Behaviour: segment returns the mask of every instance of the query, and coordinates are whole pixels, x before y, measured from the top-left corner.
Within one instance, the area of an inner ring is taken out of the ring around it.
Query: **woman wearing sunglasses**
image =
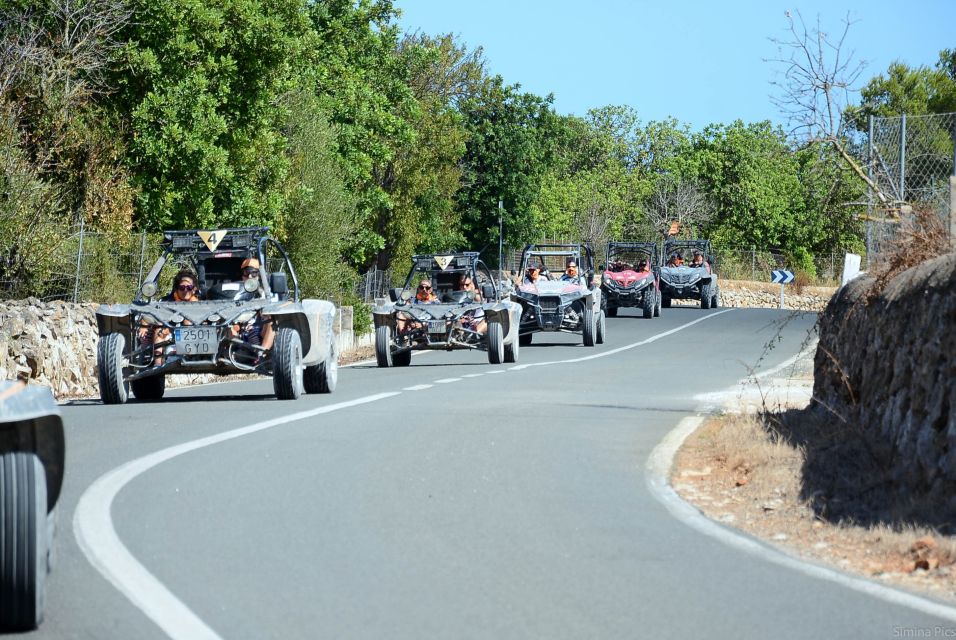
[[[173,302],[199,302],[198,288],[196,284],[197,279],[194,273],[186,268],[176,273],[173,279],[172,293],[163,300]],[[156,345],[166,341],[170,338],[170,330],[160,327],[153,332],[152,343]],[[165,356],[163,346],[154,346],[153,352],[155,365],[160,365],[164,363]]]

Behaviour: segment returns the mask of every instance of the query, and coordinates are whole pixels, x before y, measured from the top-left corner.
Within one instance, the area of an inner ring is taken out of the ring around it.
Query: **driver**
[[[579,277],[578,271],[578,267],[575,261],[572,259],[567,262],[565,273],[561,277],[561,281],[578,281]]]
[[[703,254],[698,250],[694,251],[692,260],[689,266],[694,267],[704,267],[704,261]]]
[[[419,283],[414,301],[416,303],[425,304],[438,302],[438,298],[433,291],[432,282],[428,279],[422,279]]]
[[[182,269],[174,275],[172,292],[162,300],[169,302],[199,302],[197,279],[194,273],[187,269]],[[153,365],[163,365],[165,359],[164,349],[161,343],[168,341],[171,335],[169,329],[162,327],[158,327],[152,332],[153,354]],[[142,327],[140,335],[141,340],[149,340],[149,327]],[[190,324],[188,320],[183,324]]]
[[[527,269],[527,271],[525,279],[525,283],[530,284],[536,284],[540,276],[540,272],[541,270],[539,265],[530,265]]]
[[[275,339],[275,333],[270,316],[260,314],[242,326],[237,324],[230,327],[230,334],[250,344],[259,345],[267,351],[271,350]],[[240,278],[243,282],[255,278],[260,282],[257,291],[257,297],[264,298],[265,292],[262,286],[261,275],[261,265],[258,259],[254,257],[249,257],[242,262],[240,268]]]

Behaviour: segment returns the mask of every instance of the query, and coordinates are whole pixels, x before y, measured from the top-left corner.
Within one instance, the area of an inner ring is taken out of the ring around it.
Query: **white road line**
[[[504,373],[507,371],[505,370],[493,370],[485,372],[486,375],[499,374]]]
[[[461,376],[454,378],[447,378],[439,379],[434,381],[435,384],[445,384],[457,382],[462,380]]]
[[[428,389],[433,387],[433,384],[420,384],[404,388],[403,391],[418,391]]]
[[[111,505],[116,496],[127,484],[146,471],[177,456],[209,446],[304,419],[396,396],[400,392],[387,392],[299,412],[167,448],[131,461],[101,476],[81,495],[74,517],[74,534],[82,551],[93,566],[126,597],[161,628],[172,640],[220,640],[220,636],[197,616],[135,559],[118,537],[111,518]]]
[[[896,605],[908,607],[924,613],[951,621],[956,621],[956,609],[924,598],[804,560],[735,532],[716,523],[703,515],[695,508],[683,500],[670,485],[669,477],[675,455],[686,438],[700,426],[705,418],[695,416],[683,419],[652,451],[646,463],[645,479],[650,492],[677,519],[702,533],[739,550],[812,577],[827,580]]]
[[[574,363],[596,359],[605,357],[651,343],[697,324],[734,310],[732,307],[715,313],[704,316],[698,319],[664,332],[652,336],[644,340],[613,349],[586,356],[563,360],[524,364],[511,367],[510,370],[517,371],[533,367],[548,366],[560,364]]]
[[[460,377],[464,378],[476,378],[484,375],[486,374],[480,373],[474,373],[470,374],[465,374]]]

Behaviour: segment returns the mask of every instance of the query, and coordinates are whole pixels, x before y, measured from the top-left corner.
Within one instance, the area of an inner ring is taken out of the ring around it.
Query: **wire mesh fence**
[[[949,177],[956,174],[956,113],[872,118],[869,125],[866,163],[869,175],[888,200],[884,205],[873,191],[869,196],[867,230],[867,253],[878,253],[882,245],[894,236],[899,220],[899,213],[904,205],[938,212],[946,228],[951,228],[950,221],[955,212],[950,211]]]

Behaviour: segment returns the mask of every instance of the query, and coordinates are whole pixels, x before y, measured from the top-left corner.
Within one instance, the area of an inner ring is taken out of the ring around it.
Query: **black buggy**
[[[657,244],[653,242],[611,241],[607,245],[605,269],[601,281],[604,307],[607,317],[616,317],[619,308],[632,307],[642,309],[644,318],[648,319],[660,316],[661,303],[659,275],[660,269]]]
[[[462,349],[487,350],[489,363],[517,362],[519,349],[518,329],[521,307],[504,296],[489,270],[475,251],[455,253],[414,255],[412,267],[402,288],[395,288],[390,291],[390,299],[377,299],[373,308],[376,360],[379,367],[408,366],[414,350],[449,350]],[[431,297],[424,292],[421,300],[417,295],[419,282],[427,279],[432,285]],[[474,284],[474,290],[465,290],[458,285],[463,278]]]
[[[660,283],[663,307],[670,308],[672,299],[688,299],[699,300],[701,309],[718,308],[720,296],[716,263],[709,240],[669,240],[664,243],[662,252],[665,262],[660,271]],[[694,264],[694,258],[697,253],[702,260],[699,264]]]
[[[167,374],[200,373],[219,374],[251,373],[272,375],[277,398],[296,399],[304,392],[329,393],[337,384],[337,348],[333,328],[335,308],[330,301],[302,299],[292,263],[281,244],[269,236],[267,226],[214,230],[165,231],[162,253],[145,280],[131,304],[101,305],[96,313],[99,335],[97,359],[100,394],[104,404],[126,403],[129,390],[140,400],[159,400],[164,394]],[[200,301],[175,301],[165,294],[172,275],[184,267],[196,275]],[[270,351],[239,331],[250,327],[252,336],[261,335],[267,323],[271,327],[275,343]],[[241,264],[251,259],[258,261],[259,276],[241,280]]]
[[[595,286],[593,250],[586,244],[531,244],[526,246],[522,254],[518,284],[512,293],[513,299],[521,305],[520,341],[522,345],[531,344],[534,332],[556,332],[581,333],[584,347],[604,343],[606,325],[600,286]],[[562,279],[569,261],[574,261],[578,268],[578,275],[573,278]],[[538,267],[536,281],[529,277],[532,267]]]

